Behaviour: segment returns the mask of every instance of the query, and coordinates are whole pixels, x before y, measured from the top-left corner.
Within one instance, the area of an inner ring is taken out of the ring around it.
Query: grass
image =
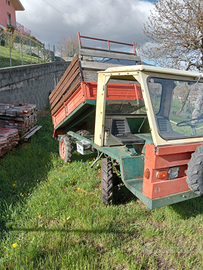
[[[10,58],[9,47],[5,46],[0,46],[0,68],[9,67],[10,67]],[[17,66],[22,65],[22,59],[21,52],[17,50],[13,49],[11,50],[12,66]],[[23,64],[26,65],[31,64],[31,57],[29,54],[23,53]],[[44,62],[40,57],[38,60],[38,57],[32,56],[32,64],[42,63]]]
[[[50,116],[39,117],[39,123],[44,127],[41,131],[32,137],[30,142],[21,144],[3,158],[0,162],[0,269],[91,269],[116,269],[120,270],[145,269],[203,269],[202,241],[203,217],[203,207],[202,198],[198,198],[170,206],[148,211],[143,204],[123,188],[120,195],[120,204],[109,206],[102,205],[100,197],[100,162],[92,170],[90,166],[96,155],[84,156],[75,153],[72,162],[64,165],[58,154],[58,142],[52,141],[52,133],[53,129]]]

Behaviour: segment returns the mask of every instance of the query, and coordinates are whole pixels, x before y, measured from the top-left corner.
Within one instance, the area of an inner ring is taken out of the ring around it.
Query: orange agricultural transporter
[[[80,54],[75,57],[54,90],[49,97],[54,128],[54,138],[59,138],[59,153],[65,163],[70,162],[75,146],[77,151],[83,155],[98,151],[98,156],[92,166],[103,156],[101,171],[101,194],[103,203],[108,204],[113,203],[115,199],[114,195],[115,187],[121,182],[150,209],[168,205],[193,198],[203,194],[203,112],[202,108],[203,74],[192,72],[161,68],[150,66],[140,65],[140,59],[136,54],[134,44],[121,43],[124,47],[131,46],[132,52],[128,53],[117,51],[118,42],[91,38],[78,35],[80,50]],[[97,49],[82,45],[81,39],[94,40],[107,43],[107,49]],[[135,62],[131,65],[126,65],[126,61]]]

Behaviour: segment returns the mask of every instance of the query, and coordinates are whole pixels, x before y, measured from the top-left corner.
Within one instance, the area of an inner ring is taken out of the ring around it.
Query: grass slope
[[[0,46],[0,68],[9,67],[10,67],[10,59],[9,48],[5,46]],[[17,66],[22,65],[22,59],[21,52],[14,49],[12,49],[11,54],[12,62],[12,66]],[[31,56],[25,53],[23,53],[23,64],[26,65],[31,64]],[[32,56],[32,64],[35,64],[44,62],[40,57],[38,63],[38,57]]]
[[[52,129],[51,116],[39,118],[39,124],[43,124],[43,129],[31,138],[30,142],[20,145],[4,157],[0,162],[0,269],[88,269],[116,269],[120,270],[143,269],[203,269],[202,241],[203,235],[203,207],[202,198],[200,198],[150,211],[138,200],[132,196],[126,197],[130,194],[124,189],[120,195],[120,204],[109,206],[102,205],[100,197],[100,162],[91,170],[90,165],[96,156],[81,156],[75,152],[71,164],[64,164],[58,155],[58,143],[52,140]]]

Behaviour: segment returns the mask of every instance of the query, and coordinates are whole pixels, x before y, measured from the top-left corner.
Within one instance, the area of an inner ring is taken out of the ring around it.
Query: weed
[[[96,155],[83,156],[74,153],[72,162],[65,165],[58,155],[58,142],[52,140],[52,125],[50,116],[44,115],[38,122],[44,126],[41,131],[33,136],[30,142],[21,144],[1,160],[0,165],[0,269],[90,269],[113,269],[117,270],[152,269],[202,269],[202,224],[203,218],[202,214],[203,206],[201,197],[196,199],[170,206],[148,211],[142,203],[134,197],[129,197],[129,193],[121,187],[120,194],[121,198],[119,204],[108,206],[102,205],[100,197],[100,163],[91,170],[90,166]]]

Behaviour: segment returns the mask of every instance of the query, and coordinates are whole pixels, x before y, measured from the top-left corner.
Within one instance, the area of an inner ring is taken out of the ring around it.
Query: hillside
[[[31,57],[29,54],[23,53],[23,58],[20,51],[13,49],[12,48],[11,54],[12,62],[12,66],[15,66],[22,65],[22,57],[23,59],[23,65],[26,65],[31,64]],[[9,48],[5,46],[0,46],[0,68],[9,67],[10,67],[10,57]],[[37,56],[32,56],[32,64],[42,63],[44,62],[43,59],[36,57]]]

